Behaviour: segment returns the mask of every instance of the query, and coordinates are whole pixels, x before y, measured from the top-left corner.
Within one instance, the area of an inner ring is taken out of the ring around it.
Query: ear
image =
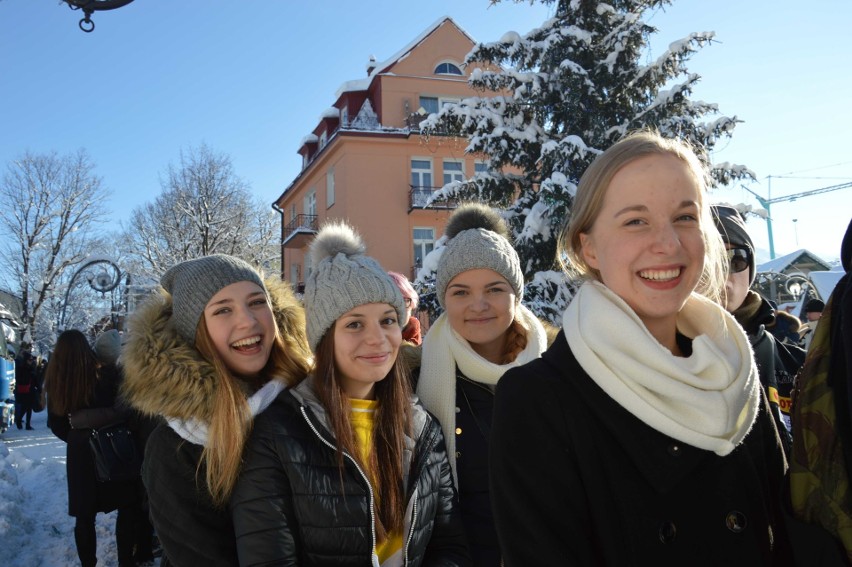
[[[579,236],[580,240],[581,252],[582,257],[588,266],[596,270],[599,270],[599,263],[597,259],[596,248],[594,244],[594,238],[588,233],[580,233]]]

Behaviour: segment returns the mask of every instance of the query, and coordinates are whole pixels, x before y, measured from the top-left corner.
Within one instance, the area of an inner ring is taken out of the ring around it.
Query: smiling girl
[[[411,395],[407,369],[398,357],[407,310],[399,288],[375,260],[366,256],[362,239],[345,223],[330,223],[320,230],[310,248],[312,269],[305,286],[308,339],[316,355],[313,373],[302,383],[284,393],[257,420],[245,454],[246,462],[231,501],[240,565],[383,565],[468,565],[469,561],[456,506],[456,497],[440,426]]]
[[[476,566],[500,566],[500,553],[491,510],[488,473],[488,442],[494,398],[494,388],[506,370],[537,358],[546,347],[546,334],[541,322],[521,303],[524,281],[518,256],[508,239],[508,227],[496,211],[482,204],[467,204],[458,208],[449,219],[445,233],[449,240],[438,262],[436,288],[439,301],[445,311],[430,328],[424,341],[417,391],[426,407],[439,418],[447,440],[454,477],[459,494],[463,522]]]
[[[227,503],[239,472],[242,450],[255,416],[264,410],[282,389],[301,380],[308,371],[310,354],[305,336],[304,311],[285,284],[272,279],[264,282],[259,273],[243,260],[225,255],[213,255],[180,263],[163,274],[160,291],[133,314],[123,357],[126,376],[122,391],[128,402],[147,415],[163,417],[163,423],[154,430],[147,441],[142,475],[149,497],[151,518],[165,552],[161,565],[191,566],[200,565],[237,565],[235,537]]]
[[[706,170],[687,144],[644,131],[625,138],[597,157],[580,180],[569,221],[560,238],[561,256],[569,258],[571,273],[586,279],[564,313],[562,332],[539,360],[508,372],[498,385],[492,434],[491,473],[495,518],[506,565],[778,565],[792,562],[781,517],[782,486],[786,463],[775,426],[760,387],[748,339],[736,321],[716,303],[724,283],[724,247],[712,221],[706,197]]]

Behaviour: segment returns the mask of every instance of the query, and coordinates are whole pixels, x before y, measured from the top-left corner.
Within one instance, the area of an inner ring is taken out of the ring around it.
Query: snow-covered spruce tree
[[[505,211],[528,283],[524,301],[538,316],[557,322],[573,292],[555,264],[556,238],[570,211],[579,178],[597,155],[631,131],[647,127],[657,128],[663,135],[680,137],[692,143],[705,159],[719,139],[729,137],[738,121],[735,117],[718,116],[717,105],[688,98],[700,76],[687,71],[686,60],[715,37],[712,32],[694,33],[669,45],[667,50],[652,60],[648,40],[657,30],[646,22],[646,16],[670,4],[670,0],[541,0],[555,5],[555,16],[524,36],[509,31],[498,42],[479,44],[467,56],[465,64],[475,66],[469,83],[484,94],[445,107],[421,123],[421,135],[428,137],[453,136],[468,139],[467,152],[487,158],[489,169],[464,182],[447,185],[435,196],[488,202]],[[734,179],[754,177],[746,167],[722,164],[710,168],[715,183],[727,184]],[[418,280],[423,290],[430,289],[431,278],[424,275]]]

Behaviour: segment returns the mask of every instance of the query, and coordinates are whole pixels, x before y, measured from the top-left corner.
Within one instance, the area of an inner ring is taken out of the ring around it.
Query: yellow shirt
[[[375,412],[379,405],[378,401],[354,399],[350,399],[351,407],[351,422],[361,461],[368,465],[371,461],[369,457],[373,447],[373,433]],[[375,552],[379,559],[380,564],[402,549],[402,533],[391,533],[387,539],[376,544]],[[366,471],[371,480],[371,484],[375,492],[375,470]],[[376,506],[378,506],[379,494],[375,493]]]

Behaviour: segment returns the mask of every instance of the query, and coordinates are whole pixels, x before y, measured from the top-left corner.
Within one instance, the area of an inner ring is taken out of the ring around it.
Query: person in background
[[[34,430],[31,424],[33,399],[33,395],[36,384],[37,363],[35,358],[32,354],[28,345],[22,345],[21,351],[15,361],[15,421],[17,429],[22,429],[25,425],[27,430]]]
[[[436,293],[444,312],[430,328],[424,340],[417,392],[424,404],[440,420],[447,443],[454,480],[459,491],[462,520],[475,564],[482,566],[500,566],[500,551],[491,508],[488,467],[488,446],[494,400],[494,389],[506,370],[537,358],[547,346],[547,335],[543,325],[522,302],[524,281],[519,258],[508,238],[508,229],[505,222],[495,210],[485,205],[471,203],[459,207],[448,220],[446,234],[449,240],[438,261],[436,280]]]
[[[388,274],[400,290],[404,298],[406,309],[405,323],[402,332],[403,340],[419,346],[422,342],[420,320],[412,314],[418,309],[419,297],[408,279],[404,275],[397,272],[389,271]]]
[[[724,242],[728,259],[728,271],[721,304],[746,331],[753,351],[759,378],[765,392],[786,453],[790,454],[791,440],[788,420],[784,420],[780,407],[779,386],[777,376],[776,361],[779,357],[774,336],[765,329],[766,325],[774,323],[776,318],[775,311],[769,301],[750,288],[756,276],[754,246],[746,227],[744,219],[737,209],[723,205],[713,205],[711,208],[715,225]],[[792,385],[791,381],[784,386],[788,398]]]
[[[236,545],[228,502],[240,469],[243,447],[254,420],[284,388],[301,380],[308,370],[310,353],[304,335],[304,311],[288,287],[277,278],[264,281],[260,273],[241,259],[220,253],[178,263],[162,275],[160,290],[132,315],[122,359],[125,376],[122,393],[125,400],[144,415],[163,419],[151,433],[145,447],[142,474],[149,500],[150,516],[163,549],[162,565],[185,567],[237,565]]]
[[[137,567],[153,565],[154,559],[152,545],[154,536],[148,513],[147,498],[141,477],[134,483],[138,498],[126,513],[130,518],[127,522],[132,524],[133,544],[133,559]],[[93,343],[93,349],[99,362],[101,374],[107,376],[118,384],[123,383],[123,372],[118,363],[122,347],[122,336],[117,329],[109,329],[100,334]],[[87,410],[89,423],[101,426],[115,420],[108,415],[115,411],[120,411],[143,455],[147,435],[157,422],[149,418],[145,418],[123,404],[119,399],[116,409],[108,408]]]
[[[408,309],[395,282],[367,252],[361,238],[345,223],[329,223],[320,230],[310,248],[312,271],[306,282],[304,295],[309,343],[316,356],[314,370],[301,384],[281,394],[268,410],[258,417],[246,450],[246,462],[231,501],[241,566],[268,565],[336,566],[470,565],[440,425],[412,396],[406,367],[400,360],[401,331]]]
[[[83,333],[77,330],[66,330],[59,335],[46,371],[45,382],[48,404],[48,426],[55,435],[67,443],[66,461],[68,496],[68,514],[75,518],[74,537],[78,556],[82,567],[93,567],[97,564],[95,520],[97,513],[117,510],[115,533],[119,567],[134,567],[134,513],[139,501],[136,481],[121,481],[99,482],[96,477],[95,464],[88,442],[93,428],[125,419],[123,412],[115,407],[119,385],[116,373],[105,371]]]
[[[584,280],[564,313],[561,333],[541,358],[506,372],[497,387],[491,438],[491,493],[504,565],[784,565],[792,563],[781,508],[786,460],[769,407],[759,382],[748,338],[736,321],[719,303],[725,280],[726,253],[706,200],[708,172],[688,144],[645,131],[628,135],[596,157],[579,181],[570,218],[558,239],[558,253],[570,275]]]
[[[801,339],[803,347],[808,350],[825,306],[823,301],[812,297],[805,305],[805,311],[806,321],[801,333]]]
[[[766,325],[766,330],[772,333],[777,341],[786,344],[801,346],[801,334],[803,330],[803,324],[799,318],[792,314],[784,310],[780,310],[776,308],[774,311],[775,319],[772,323]]]

